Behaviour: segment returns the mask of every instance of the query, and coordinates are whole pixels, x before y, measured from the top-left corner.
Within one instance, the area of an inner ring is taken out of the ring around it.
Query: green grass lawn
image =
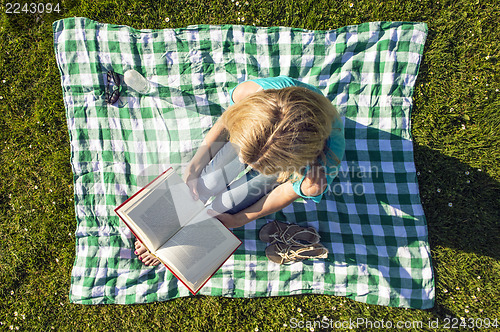
[[[418,322],[423,322],[423,330],[432,330],[427,322],[439,320],[441,330],[448,318],[451,329],[455,318],[464,318],[466,325],[496,319],[500,325],[500,141],[500,29],[497,21],[500,16],[500,4],[497,0],[383,1],[364,0],[354,1],[299,0],[291,1],[216,1],[168,1],[160,5],[153,1],[60,1],[60,12],[48,14],[6,14],[6,4],[1,6],[0,50],[0,329],[46,331],[50,330],[105,331],[129,330],[146,331],[161,329],[177,331],[289,331],[293,326],[291,319],[306,320],[328,319],[335,322],[363,319],[373,322],[404,322],[418,329]],[[105,23],[127,25],[137,28],[173,28],[196,24],[242,24],[262,26],[288,26],[300,28],[328,30],[369,21],[420,21],[428,23],[429,33],[415,92],[412,116],[412,130],[421,196],[428,223],[429,237],[436,280],[436,306],[429,310],[409,310],[362,304],[342,297],[324,296],[298,296],[250,299],[234,299],[210,297],[181,298],[167,302],[144,305],[83,306],[70,304],[68,300],[71,270],[75,252],[75,220],[69,140],[59,74],[54,57],[52,27],[54,20],[73,16],[82,16]]]

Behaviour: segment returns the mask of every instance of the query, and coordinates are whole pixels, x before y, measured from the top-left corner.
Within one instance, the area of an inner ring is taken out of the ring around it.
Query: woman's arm
[[[194,200],[198,200],[199,196],[197,190],[198,177],[203,169],[210,161],[213,157],[222,147],[227,141],[227,133],[224,128],[218,120],[206,135],[201,145],[185,170],[183,176],[183,180],[188,186]]]
[[[300,197],[294,190],[291,180],[279,185],[252,205],[241,211],[233,215],[225,213],[219,214],[215,212],[210,214],[216,217],[228,227],[233,228],[240,227],[252,221],[278,211],[287,206]],[[302,183],[301,188],[302,193],[306,196],[317,196],[324,192],[327,185],[325,175],[320,171],[314,172],[314,166],[308,173]]]
[[[225,129],[222,125],[218,119],[216,122],[206,135],[201,145],[192,159],[189,165],[187,170],[199,174],[204,167],[208,164],[213,157],[222,147],[227,141],[227,133]]]
[[[228,133],[219,120],[217,120],[213,127],[209,131],[205,137],[201,145],[183,173],[183,179],[187,184],[194,199],[198,200],[197,185],[197,180],[202,170],[210,161],[228,140]],[[259,85],[251,81],[247,81],[238,85],[231,97],[235,103],[237,102],[245,98],[245,97],[262,89]]]
[[[219,120],[217,121],[207,134],[198,150],[188,166],[187,171],[194,173],[200,173],[202,169],[206,166],[213,157],[222,147],[227,141],[227,132],[221,124]],[[231,97],[235,103],[243,99],[249,95],[263,89],[256,83],[249,80],[238,85],[234,91]]]
[[[234,215],[237,225],[231,226],[225,225],[229,227],[239,227],[249,222],[278,211],[287,206],[300,197],[293,189],[291,182],[287,180],[287,182],[280,184],[269,193],[264,196],[254,204],[239,212]]]
[[[300,197],[293,190],[292,185],[287,182],[277,187],[272,191],[264,196],[254,204],[235,214],[221,213],[209,209],[206,213],[216,218],[229,228],[235,228],[240,227],[254,220],[278,211],[292,203],[296,198]],[[288,192],[288,185],[291,190],[290,196],[287,194],[279,194],[281,188]]]

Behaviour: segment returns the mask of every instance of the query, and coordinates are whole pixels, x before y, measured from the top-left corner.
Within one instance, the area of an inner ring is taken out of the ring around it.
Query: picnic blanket
[[[144,266],[134,255],[134,237],[112,210],[171,165],[180,175],[213,124],[229,104],[228,91],[240,82],[253,78],[286,75],[318,87],[337,107],[345,124],[346,152],[339,173],[320,203],[300,199],[278,212],[233,230],[243,243],[198,294],[231,297],[256,297],[304,294],[326,294],[342,296],[366,303],[399,307],[428,308],[433,306],[435,293],[426,222],[419,195],[410,130],[412,95],[427,34],[425,23],[397,22],[373,22],[327,31],[315,31],[284,27],[261,27],[234,25],[197,25],[184,28],[156,30],[138,30],[127,26],[104,24],[85,18],[67,18],[53,23],[55,54],[60,72],[70,138],[76,220],[76,256],[71,276],[70,300],[74,303],[89,304],[113,303],[126,304],[167,300],[192,295],[163,265],[155,268]],[[267,244],[258,240],[258,229],[273,219],[315,227],[321,235],[321,243],[329,249],[328,258],[280,266],[267,260],[264,250]],[[148,79],[152,88],[150,94],[142,95],[125,86],[117,103],[109,106],[105,101],[106,72],[111,69],[121,75],[129,69],[135,69]]]

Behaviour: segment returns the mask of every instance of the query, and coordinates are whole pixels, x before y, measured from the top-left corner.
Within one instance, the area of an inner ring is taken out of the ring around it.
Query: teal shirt
[[[279,89],[292,86],[298,86],[307,88],[321,95],[323,95],[320,90],[315,87],[286,76],[277,76],[279,77],[262,78],[250,80],[261,86],[264,90],[269,89]],[[293,188],[296,193],[303,198],[311,199],[318,204],[337,174],[340,166],[341,165],[327,155],[326,165],[323,165],[321,158],[318,157],[319,164],[325,166],[326,178],[328,185],[324,192],[317,196],[307,196],[303,194],[300,188],[305,176],[305,174],[299,181],[293,182]],[[332,131],[327,141],[325,149],[331,149],[340,161],[343,159],[345,148],[344,127],[342,119],[338,118],[332,125]],[[232,95],[235,88],[229,91],[230,99],[230,105],[234,105]],[[307,166],[305,173],[306,175],[311,166]]]

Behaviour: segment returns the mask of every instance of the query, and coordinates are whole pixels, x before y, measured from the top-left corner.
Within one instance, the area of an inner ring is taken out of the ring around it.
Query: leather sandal
[[[307,247],[299,246],[286,245],[282,243],[278,242],[267,247],[265,251],[267,258],[272,261],[279,264],[284,264],[302,261],[302,260],[306,259],[315,258],[327,258],[328,250],[324,246],[319,243],[317,243]]]
[[[263,226],[259,233],[260,240],[273,244],[279,242],[288,245],[300,246],[304,247],[313,244],[319,243],[320,237],[317,231],[312,227],[305,228],[295,224],[288,224],[274,220],[273,221]]]

